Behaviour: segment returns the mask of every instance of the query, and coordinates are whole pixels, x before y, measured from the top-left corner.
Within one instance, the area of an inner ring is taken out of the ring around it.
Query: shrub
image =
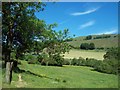
[[[119,51],[118,48],[110,48],[112,49],[108,49],[108,50],[104,56],[105,61],[106,60],[117,59],[118,61],[118,57],[119,53],[118,55]]]
[[[37,59],[37,56],[35,56],[30,54],[25,56],[25,60],[28,61],[28,64],[38,64],[39,63]]]
[[[79,65],[84,66],[86,62],[86,60],[84,58],[80,57],[79,57],[78,61],[79,59]]]
[[[71,62],[71,65],[75,65],[80,66],[81,64],[81,66],[85,65],[85,59],[84,59],[81,57],[78,58],[80,59],[73,58]]]
[[[82,66],[86,66],[95,68],[94,69],[94,70],[105,73],[112,74],[118,74],[118,68],[120,68],[120,65],[118,65],[118,60],[114,59],[115,60],[103,60],[103,61],[92,58],[86,58],[86,60],[81,57],[79,59],[73,58],[71,62],[71,65]]]
[[[80,63],[78,59],[74,58],[73,58],[71,62],[71,65],[79,65],[79,63]]]
[[[55,65],[60,66],[62,66],[64,58],[61,56],[57,54],[55,56],[54,54],[52,59],[55,61]]]
[[[64,58],[58,54],[48,56],[48,55],[44,53],[38,56],[38,61],[42,64],[40,65],[44,65],[57,66],[62,66],[63,64]]]
[[[102,35],[94,37],[94,39],[99,39],[106,38],[110,38],[112,36],[108,35]]]
[[[64,59],[63,61],[63,65],[70,65],[70,59]]]
[[[37,59],[41,64],[42,65],[48,65],[48,62],[49,58],[47,54],[43,53],[41,54],[37,57]]]
[[[118,61],[116,60],[105,60],[101,61],[96,61],[98,62],[94,65],[94,69],[100,72],[102,72],[110,74],[117,74],[118,72]]]
[[[89,59],[87,59],[85,64],[87,65],[85,66],[95,67],[95,66],[98,61],[98,60],[91,58]]]

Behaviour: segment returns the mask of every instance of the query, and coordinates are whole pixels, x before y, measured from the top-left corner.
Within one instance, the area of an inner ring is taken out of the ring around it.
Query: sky
[[[96,35],[103,34],[113,34],[118,33],[118,3],[116,2],[58,2],[54,3],[50,2],[46,2],[46,6],[44,11],[38,12],[35,13],[36,17],[40,19],[45,20],[46,23],[49,24],[57,23],[58,25],[54,30],[58,31],[60,30],[69,29],[69,34],[70,36],[74,35],[79,36]]]

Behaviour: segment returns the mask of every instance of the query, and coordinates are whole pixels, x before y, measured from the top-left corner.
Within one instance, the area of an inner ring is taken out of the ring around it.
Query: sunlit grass
[[[27,84],[24,85],[23,83],[23,87],[30,88],[116,88],[118,83],[118,79],[116,75],[101,73],[94,71],[93,72],[93,68],[80,66],[66,66],[66,65],[62,67],[50,66],[44,66],[32,64],[28,64],[24,61],[23,60],[22,65],[19,65],[19,67],[27,72],[29,71],[30,72],[34,73],[35,75],[23,72],[24,73],[20,73],[21,74],[23,82]],[[13,80],[10,86],[7,85],[3,83],[3,87],[17,87],[18,81],[18,73],[13,73]]]

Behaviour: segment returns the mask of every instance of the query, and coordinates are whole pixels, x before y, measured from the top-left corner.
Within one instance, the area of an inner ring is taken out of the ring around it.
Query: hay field
[[[94,58],[99,60],[103,60],[104,58],[103,57],[106,52],[104,51],[98,51],[92,50],[94,51],[90,50],[78,50],[72,49],[72,51],[71,49],[69,53],[65,53],[64,56],[64,58],[72,59],[73,58],[77,58],[81,57],[85,59],[88,58]]]

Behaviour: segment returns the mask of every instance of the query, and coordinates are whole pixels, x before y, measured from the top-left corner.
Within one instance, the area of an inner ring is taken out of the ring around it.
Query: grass
[[[72,49],[72,51],[71,49],[69,53],[65,53],[64,56],[64,58],[68,58],[69,59],[83,57],[84,59],[88,58],[92,58],[100,60],[103,60],[104,59],[103,56],[106,52],[105,51],[101,51],[89,50],[80,50]]]
[[[118,86],[118,77],[115,75],[102,73],[94,71],[93,68],[81,66],[65,66],[61,67],[49,66],[44,66],[33,64],[27,64],[27,62],[26,61],[22,61],[22,65],[19,65],[19,68],[23,70],[25,70],[25,72],[19,73],[14,73],[13,71],[13,79],[11,85],[6,85],[8,84],[3,83],[3,87],[10,87],[14,88],[18,86],[16,85],[21,85],[19,81],[18,83],[18,74],[21,74],[23,82],[22,80],[21,84],[22,82],[22,87],[27,88],[117,88]],[[3,76],[4,78],[4,73]]]

